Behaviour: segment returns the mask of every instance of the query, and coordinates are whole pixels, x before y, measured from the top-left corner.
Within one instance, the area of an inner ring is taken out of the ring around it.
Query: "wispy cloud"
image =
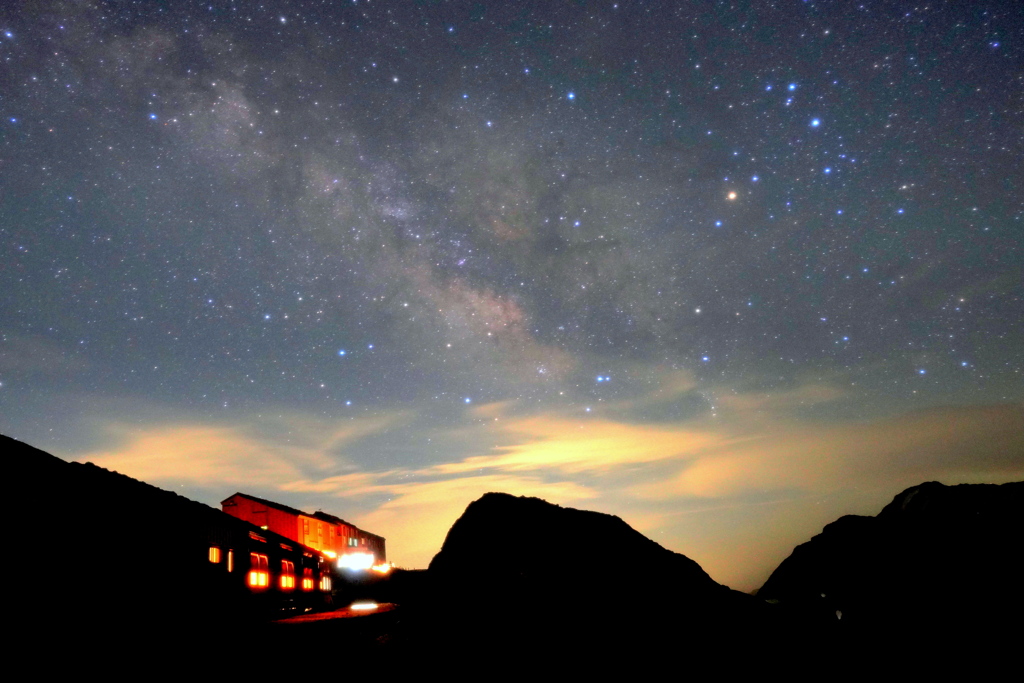
[[[667,499],[690,496],[719,498],[737,496],[753,491],[789,490],[830,491],[844,487],[873,486],[888,482],[895,487],[916,483],[928,478],[995,476],[1024,474],[1024,407],[1012,405],[972,406],[931,409],[887,419],[849,423],[776,422],[753,435],[705,452],[672,478],[635,488],[637,496]]]
[[[115,422],[103,424],[105,446],[88,452],[75,454],[74,460],[91,462],[158,485],[189,483],[209,488],[220,486],[278,488],[287,483],[311,478],[328,478],[348,465],[343,454],[345,448],[365,437],[385,429],[401,413],[395,413],[333,423],[297,414],[269,419],[257,419],[226,425],[181,421],[144,425]]]
[[[844,421],[834,417],[807,418],[806,406],[841,405],[842,393],[826,385],[810,384],[775,393],[727,391],[715,399],[716,413],[673,422],[642,423],[540,410],[532,412],[512,402],[477,406],[431,428],[435,442],[457,445],[445,456],[415,452],[422,465],[371,468],[372,459],[354,457],[377,437],[423,418],[412,410],[336,422],[297,414],[230,425],[197,424],[186,421],[146,426],[110,424],[108,447],[77,456],[166,487],[182,481],[222,492],[247,487],[301,508],[329,510],[388,538],[391,558],[406,566],[425,566],[467,504],[487,491],[502,491],[619,514],[664,545],[694,557],[718,580],[749,589],[793,547],[836,517],[849,512],[870,513],[904,487],[923,481],[1007,481],[1024,476],[1024,406],[1016,404],[935,408],[884,419]],[[649,406],[674,399],[693,388],[685,377],[667,377],[663,385],[632,400],[635,405]],[[630,414],[630,402],[623,402],[614,413]]]

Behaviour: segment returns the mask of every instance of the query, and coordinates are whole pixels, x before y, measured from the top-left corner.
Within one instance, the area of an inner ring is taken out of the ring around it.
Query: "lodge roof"
[[[224,505],[234,497],[239,496],[261,503],[267,506],[298,516],[303,516],[321,520],[333,524],[341,524],[351,527],[368,536],[373,536],[379,538],[384,538],[376,534],[360,529],[354,525],[338,517],[319,510],[313,513],[309,513],[295,508],[248,494],[237,492],[220,503]]]
[[[224,505],[234,497],[239,496],[258,502],[270,507],[287,512],[291,514],[312,517],[309,513],[272,501],[247,494],[237,492],[220,503]]]

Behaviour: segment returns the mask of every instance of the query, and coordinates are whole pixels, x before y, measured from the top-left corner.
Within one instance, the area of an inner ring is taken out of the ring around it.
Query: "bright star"
[[[815,118],[811,120],[810,125],[812,127],[819,127],[821,123],[820,119],[816,118]]]
[[[788,86],[788,90],[791,91],[795,91],[797,87],[797,84],[795,83],[790,83]]]
[[[345,356],[347,352],[343,349],[341,349],[338,351],[338,355],[341,356]]]
[[[575,96],[574,92],[569,92],[567,95],[567,99],[572,100],[576,99],[575,98]]]

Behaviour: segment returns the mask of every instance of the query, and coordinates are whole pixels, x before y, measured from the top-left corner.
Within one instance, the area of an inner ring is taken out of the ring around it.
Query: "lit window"
[[[209,551],[208,557],[210,563],[218,564],[221,560],[221,548],[214,546],[210,546]]]
[[[250,569],[248,577],[248,581],[250,588],[259,589],[267,588],[269,584],[269,564],[267,556],[255,553],[250,553]]]
[[[282,560],[281,576],[279,581],[281,590],[291,590],[295,588],[295,582],[294,563],[287,560]]]
[[[233,572],[233,550],[229,549],[227,555],[227,570],[229,573]]]
[[[314,582],[313,577],[313,569],[308,567],[303,569],[302,590],[305,591],[312,591]]]

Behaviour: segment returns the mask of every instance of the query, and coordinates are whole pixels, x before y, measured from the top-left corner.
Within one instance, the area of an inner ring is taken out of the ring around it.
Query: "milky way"
[[[901,488],[922,480],[1003,481],[1024,475],[1024,48],[1024,18],[1017,3],[635,2],[357,2],[19,3],[0,12],[0,431],[69,458],[93,460],[214,504],[236,490],[346,515],[387,538],[394,557],[424,565],[458,510],[479,493],[498,488],[621,515],[663,544],[698,559],[717,579],[752,588],[790,548],[842,512],[872,512]]]

